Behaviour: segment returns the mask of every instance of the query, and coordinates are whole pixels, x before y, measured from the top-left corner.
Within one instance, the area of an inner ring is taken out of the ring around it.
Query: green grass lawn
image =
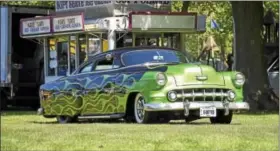
[[[211,125],[208,119],[203,119],[187,124],[182,121],[173,121],[169,124],[148,125],[130,124],[121,122],[117,123],[103,123],[105,122],[94,123],[64,124],[66,125],[57,124],[55,119],[46,119],[38,115],[34,112],[14,112],[10,111],[1,114],[1,150],[208,150],[257,150],[278,150],[278,123],[279,121],[278,114],[242,115],[234,115],[232,124],[228,125]]]

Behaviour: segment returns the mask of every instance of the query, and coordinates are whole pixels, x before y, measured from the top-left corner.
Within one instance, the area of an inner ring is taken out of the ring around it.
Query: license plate
[[[204,107],[200,108],[200,117],[216,117],[216,108],[214,107]]]

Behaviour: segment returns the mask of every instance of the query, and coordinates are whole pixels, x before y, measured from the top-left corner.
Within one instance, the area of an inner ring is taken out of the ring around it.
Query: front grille
[[[175,90],[175,91],[177,94],[177,98],[176,102],[182,101],[186,99],[188,99],[188,101],[224,101],[227,97],[227,91],[229,91],[229,89],[211,88],[198,88],[196,89],[191,89]]]

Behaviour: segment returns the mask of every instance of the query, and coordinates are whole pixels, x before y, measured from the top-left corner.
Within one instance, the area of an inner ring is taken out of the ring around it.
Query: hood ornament
[[[200,81],[204,81],[208,79],[208,76],[204,75],[200,75],[196,76],[196,79]]]

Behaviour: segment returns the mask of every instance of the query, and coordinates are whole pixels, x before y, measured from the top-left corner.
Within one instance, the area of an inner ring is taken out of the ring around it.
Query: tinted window
[[[97,71],[102,70],[106,70],[115,69],[120,67],[120,65],[113,62],[114,61],[113,59],[111,60],[103,59],[105,60],[101,60],[97,62],[95,69]]]
[[[98,61],[96,65],[95,70],[108,70],[114,68],[112,67],[113,65],[113,60],[108,61],[108,60],[105,59],[103,60]]]
[[[126,66],[134,65],[138,64],[142,64],[148,62],[167,62],[165,63],[178,62],[184,63],[188,62],[186,57],[181,53],[176,51],[168,50],[138,50],[136,51],[131,51],[123,54],[122,58],[123,62]]]

